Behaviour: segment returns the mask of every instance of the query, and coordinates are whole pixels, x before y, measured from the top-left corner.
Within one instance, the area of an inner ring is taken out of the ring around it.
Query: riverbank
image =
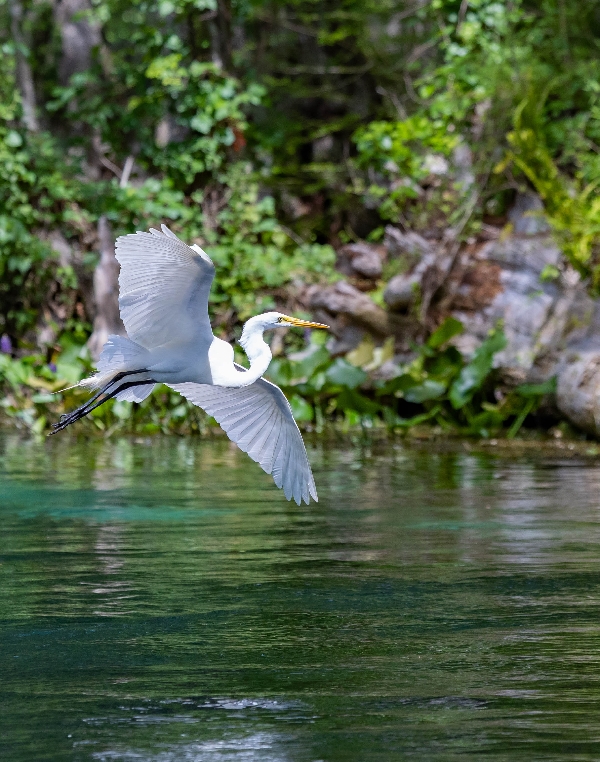
[[[294,295],[295,312],[312,315],[331,326],[330,333],[295,334],[276,331],[269,336],[274,356],[266,376],[284,390],[300,426],[320,430],[331,424],[345,431],[356,428],[410,431],[426,425],[447,435],[515,438],[523,427],[546,432],[563,422],[597,438],[600,416],[597,390],[600,384],[600,302],[589,295],[586,284],[564,261],[538,209],[534,214],[535,196],[521,198],[512,213],[510,227],[487,228],[486,235],[453,258],[450,243],[387,226],[382,244],[364,242],[340,247],[335,254],[335,276],[309,285],[301,283],[286,292],[288,301]],[[9,341],[0,355],[1,410],[4,421],[41,434],[65,412],[81,404],[85,397],[79,390],[60,391],[94,372],[93,351],[98,335],[65,333],[44,352],[13,351]],[[203,433],[212,425],[202,412],[163,385],[143,403],[109,402],[78,425],[86,431],[141,433]],[[232,342],[239,363],[246,358],[236,342]],[[119,273],[113,250],[106,253],[105,264],[111,260]]]

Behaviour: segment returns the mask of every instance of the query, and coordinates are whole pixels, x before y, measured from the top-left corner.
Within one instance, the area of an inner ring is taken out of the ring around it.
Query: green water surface
[[[256,465],[224,441],[177,439],[88,441],[57,437],[43,443],[6,435],[0,439],[0,759],[179,762],[370,762],[388,760],[600,760],[600,467],[594,462],[545,455],[510,458],[456,451],[440,453],[393,444],[371,445],[343,441],[309,447],[321,502],[301,507],[288,503]]]

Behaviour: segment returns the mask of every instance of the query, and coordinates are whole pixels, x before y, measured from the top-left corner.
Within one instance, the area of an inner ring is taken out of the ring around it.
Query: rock
[[[506,348],[496,355],[495,362],[507,382],[514,384],[526,382],[538,383],[557,377],[556,407],[571,423],[596,436],[600,436],[600,303],[593,300],[574,271],[564,267],[561,252],[549,236],[540,234],[538,226],[535,235],[521,231],[533,229],[519,223],[519,234],[492,240],[467,250],[453,276],[460,279],[450,304],[450,313],[462,322],[465,330],[453,342],[464,355],[470,356],[495,326],[501,325],[508,341]],[[421,245],[421,259],[411,272],[391,278],[384,293],[385,302],[392,310],[405,309],[413,304],[415,289],[422,290],[430,268],[439,265],[444,257],[437,257],[428,244]],[[550,265],[562,273],[553,281],[542,280],[541,275]],[[407,233],[388,235],[404,247]],[[533,202],[529,201],[520,208],[532,208]]]
[[[306,308],[313,311],[317,319],[330,325],[337,342],[330,348],[338,355],[354,349],[363,337],[366,330],[377,339],[393,336],[400,351],[406,348],[422,333],[422,327],[414,317],[391,314],[378,305],[366,294],[347,282],[340,281],[332,286],[312,285],[302,294],[302,300]]]
[[[385,289],[383,298],[389,309],[394,312],[407,311],[415,302],[419,291],[419,287],[421,280],[419,275],[411,274],[400,274],[392,278],[388,283]]]
[[[375,280],[381,277],[383,262],[386,253],[383,247],[363,242],[344,245],[338,251],[337,269],[344,274],[349,276],[356,275],[369,279]]]
[[[336,333],[327,343],[327,349],[333,357],[343,356],[355,349],[361,342],[365,334],[364,330],[350,323],[338,323]]]
[[[390,257],[407,258],[413,261],[417,261],[425,255],[430,255],[434,253],[434,248],[431,243],[420,235],[414,232],[404,232],[399,229],[389,225],[385,229],[384,244]]]
[[[543,216],[544,207],[540,197],[535,193],[531,192],[517,193],[514,205],[508,214],[509,220],[513,226],[514,233],[521,235],[530,235],[547,234],[550,229],[548,222]]]
[[[541,375],[546,375],[557,363],[548,361],[548,356],[564,348],[567,344],[581,339],[590,323],[594,311],[593,301],[580,284],[571,285],[563,280],[549,282],[540,280],[540,275],[547,265],[559,266],[561,259],[560,252],[550,238],[511,238],[487,242],[477,253],[467,269],[452,305],[452,314],[465,325],[465,333],[456,340],[457,347],[468,356],[500,321],[508,340],[507,348],[497,356],[497,364],[514,380],[539,380],[541,367],[546,367]]]
[[[519,270],[526,269],[539,276],[548,265],[559,267],[562,260],[561,252],[550,237],[546,236],[539,238],[524,239],[512,236],[488,242],[480,254],[480,258],[496,262],[501,265]]]
[[[556,403],[560,412],[576,426],[596,436],[600,436],[600,336],[594,339],[583,342],[566,353],[563,366],[557,377]]]
[[[447,303],[433,303],[429,315],[441,320],[449,314],[463,322],[464,332],[452,340],[464,355],[470,356],[493,329],[500,325],[507,338],[507,347],[495,356],[495,364],[508,384],[541,383],[556,376],[557,392],[549,408],[559,412],[574,425],[600,438],[600,300],[592,299],[577,274],[565,265],[560,251],[549,235],[522,232],[467,246],[453,262],[447,250],[436,251],[435,245],[415,233],[406,233],[390,226],[386,230],[386,247],[390,257],[412,258],[415,263],[409,271],[390,279],[383,297],[390,311],[384,310],[367,295],[348,282],[341,281],[332,286],[311,286],[304,295],[305,305],[319,314],[324,323],[331,317],[336,354],[346,353],[365,340],[365,333],[370,332],[378,344],[385,336],[395,336],[395,351],[400,351],[421,335],[419,325],[413,317],[394,314],[412,307],[417,292],[427,290],[427,281],[433,269],[448,273]],[[540,277],[550,265],[560,274],[550,282]],[[353,264],[360,255],[360,250],[353,249],[345,255]],[[397,355],[386,371],[393,374],[400,362]],[[522,225],[516,217],[519,231],[533,229]]]
[[[456,180],[461,187],[461,191],[464,192],[470,188],[475,183],[475,177],[473,171],[473,157],[471,149],[467,143],[461,140],[454,149],[452,157],[452,162],[455,172]]]
[[[357,323],[365,327],[378,335],[391,335],[391,328],[388,313],[373,302],[371,298],[350,284],[344,281],[340,281],[334,285],[326,287],[314,286],[309,289],[308,297],[309,305],[312,309],[323,309],[332,314],[342,314],[350,316]]]
[[[388,225],[385,240],[389,252],[413,261],[417,260],[409,272],[396,275],[388,283],[384,292],[384,300],[389,309],[393,312],[400,312],[408,310],[415,302],[422,286],[425,273],[439,260],[436,251],[428,241],[416,233],[404,233],[398,229]]]

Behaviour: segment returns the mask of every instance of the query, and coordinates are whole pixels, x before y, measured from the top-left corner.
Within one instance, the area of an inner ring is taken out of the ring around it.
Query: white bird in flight
[[[234,353],[231,345],[213,335],[208,313],[209,293],[216,269],[206,253],[198,245],[188,246],[163,224],[160,231],[153,230],[118,237],[116,244],[116,257],[120,264],[119,287],[119,308],[128,337],[111,335],[104,346],[94,375],[75,385],[99,391],[83,405],[64,416],[53,427],[53,435],[80,419],[111,398],[139,402],[145,399],[158,383],[164,383],[215,418],[232,441],[272,476],[278,488],[282,488],[287,499],[309,503],[309,498],[318,499],[314,481],[303,440],[286,397],[278,387],[263,378],[272,358],[271,350],[263,338],[264,330],[286,327],[329,328],[323,324],[297,319],[273,311],[250,318],[245,324],[240,340],[250,362],[250,368],[246,369],[234,362]]]

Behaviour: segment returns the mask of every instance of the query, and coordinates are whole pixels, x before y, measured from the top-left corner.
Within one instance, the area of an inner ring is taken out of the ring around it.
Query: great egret
[[[104,346],[94,375],[75,386],[99,390],[84,405],[65,415],[52,427],[55,434],[86,415],[111,398],[139,402],[145,399],[159,382],[166,384],[214,417],[232,441],[269,473],[289,501],[292,497],[297,504],[318,498],[302,437],[283,392],[275,385],[262,378],[272,358],[270,348],[263,339],[264,330],[286,327],[329,328],[324,324],[293,318],[274,311],[253,317],[245,323],[240,340],[251,364],[248,370],[234,362],[234,352],[230,344],[214,336],[208,316],[208,297],[216,269],[207,254],[198,245],[188,246],[163,224],[160,231],[153,230],[118,237],[115,255],[120,264],[119,299],[120,312],[128,337],[111,335]]]

